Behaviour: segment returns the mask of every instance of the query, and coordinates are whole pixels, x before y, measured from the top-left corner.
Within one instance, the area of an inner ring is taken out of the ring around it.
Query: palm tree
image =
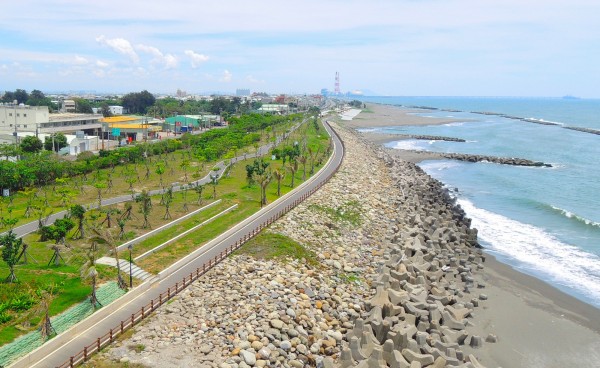
[[[57,333],[51,323],[49,315],[49,307],[54,297],[52,287],[49,291],[43,290],[39,295],[40,299],[40,303],[34,312],[37,314],[42,313],[43,316],[40,322],[39,327],[40,333],[44,341]]]
[[[90,297],[90,302],[95,310],[97,306],[101,306],[101,304],[97,298],[96,291],[97,287],[96,283],[97,281],[98,273],[96,269],[96,251],[91,249],[87,254],[87,260],[80,269],[81,273],[81,277],[85,280],[89,279],[92,287],[92,291]]]
[[[265,170],[262,174],[258,175],[257,176],[257,182],[259,183],[261,190],[260,194],[261,194],[260,202],[261,206],[266,205],[266,188],[271,181],[272,179],[272,175],[270,170]]]
[[[294,159],[290,159],[288,169],[291,173],[291,188],[293,188],[294,187],[295,175],[298,169],[298,162],[297,158],[292,158]]]
[[[277,169],[273,171],[273,175],[274,175],[277,181],[277,196],[280,197],[281,195],[281,182],[285,177],[285,169],[283,168],[281,169]]]
[[[307,160],[306,156],[302,155],[300,157],[299,155],[297,159],[303,166],[303,175],[302,180],[305,181],[306,179],[306,166]]]
[[[120,289],[127,290],[127,285],[124,280],[121,273],[120,262],[118,251],[115,240],[111,232],[106,229],[102,229],[94,228],[93,231],[95,235],[91,239],[94,244],[100,243],[105,244],[111,249],[112,253],[115,258],[117,269],[117,282]],[[123,228],[125,222],[123,219],[118,221],[123,223]]]

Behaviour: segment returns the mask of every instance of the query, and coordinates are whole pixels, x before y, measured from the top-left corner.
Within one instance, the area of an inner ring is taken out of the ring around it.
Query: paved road
[[[57,347],[48,347],[47,351],[42,351],[43,360],[36,362],[23,359],[15,364],[14,367],[28,367],[35,368],[59,366],[67,361],[69,357],[78,354],[83,348],[95,342],[97,338],[103,335],[136,312],[163,293],[177,282],[181,283],[182,279],[187,276],[231,246],[258,228],[266,221],[296,201],[306,196],[334,173],[341,164],[344,154],[344,148],[342,142],[329,126],[325,124],[326,129],[333,138],[334,146],[333,156],[324,168],[304,183],[297,187],[295,191],[290,193],[266,207],[248,219],[211,242],[207,243],[202,249],[198,251],[199,254],[189,261],[185,259],[178,262],[160,274],[157,281],[153,282],[147,290],[123,306],[113,311],[106,318]]]

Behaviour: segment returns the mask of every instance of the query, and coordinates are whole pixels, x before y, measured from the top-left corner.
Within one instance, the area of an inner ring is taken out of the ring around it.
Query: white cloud
[[[265,81],[264,80],[260,80],[251,75],[247,75],[246,78],[247,81],[251,83],[265,83]]]
[[[89,63],[89,60],[84,57],[82,57],[78,55],[76,55],[73,61],[73,64],[78,65],[85,65]]]
[[[201,64],[209,60],[209,57],[205,55],[196,53],[194,51],[190,50],[185,50],[184,53],[191,58],[191,64],[193,68],[197,68]]]
[[[167,69],[171,69],[177,67],[178,62],[177,58],[173,55],[170,54],[166,54],[163,59],[165,66]]]
[[[163,54],[158,48],[151,46],[140,44],[139,44],[134,47],[139,51],[140,51],[148,53],[156,57],[163,57]]]
[[[108,39],[103,35],[97,37],[96,41],[101,44],[107,46],[113,50],[119,53],[129,57],[134,63],[139,63],[139,56],[138,56],[130,42],[122,38]]]
[[[135,45],[136,50],[150,54],[154,57],[151,62],[163,65],[167,69],[171,69],[176,67],[178,62],[177,58],[171,54],[163,54],[159,49],[155,47],[142,44]]]
[[[227,70],[224,70],[222,75],[219,81],[222,82],[228,83],[232,81],[232,77],[233,77],[232,73]]]
[[[109,66],[109,64],[103,61],[99,60],[96,61],[96,66],[100,68],[105,68]]]

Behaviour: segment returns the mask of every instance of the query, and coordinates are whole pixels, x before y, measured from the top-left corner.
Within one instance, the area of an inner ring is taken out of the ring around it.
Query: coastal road
[[[102,336],[121,322],[129,318],[152,300],[157,298],[170,287],[201,267],[243,238],[257,229],[269,219],[281,212],[285,212],[286,207],[308,195],[336,172],[341,164],[344,154],[344,145],[329,125],[325,123],[325,128],[333,139],[334,146],[333,155],[323,168],[316,174],[300,185],[296,189],[277,200],[188,256],[174,264],[159,274],[156,280],[147,285],[141,284],[138,288],[145,287],[146,291],[134,297],[130,301],[113,311],[104,318],[86,330],[63,341],[58,341],[62,336],[56,337],[48,343],[16,362],[9,367],[29,367],[33,368],[56,367],[68,361],[70,357],[78,354],[86,346],[95,343],[98,337]],[[63,334],[68,335],[68,331]]]

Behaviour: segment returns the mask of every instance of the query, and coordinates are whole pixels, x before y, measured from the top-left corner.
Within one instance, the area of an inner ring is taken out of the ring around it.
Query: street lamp
[[[131,243],[129,246],[128,244],[129,256],[129,287],[132,288],[132,252],[133,246]]]

